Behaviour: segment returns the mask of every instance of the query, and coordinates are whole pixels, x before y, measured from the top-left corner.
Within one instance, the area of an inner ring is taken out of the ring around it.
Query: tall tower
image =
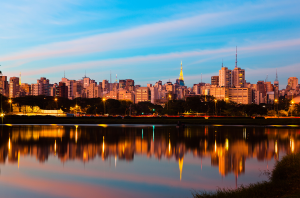
[[[232,78],[231,76],[232,82],[232,86],[235,87],[244,87],[245,85],[245,70],[237,67],[237,46],[236,48],[236,56],[235,67],[232,71]]]
[[[180,80],[184,81],[182,67],[182,60],[181,63],[181,69],[179,79]]]
[[[21,84],[21,73],[20,71],[19,83],[20,86]]]
[[[181,63],[181,69],[179,79],[176,79],[176,84],[181,85],[179,86],[184,86],[185,85],[184,82],[183,74],[182,67],[182,60]]]
[[[237,68],[237,45],[236,48],[236,55],[235,68]]]

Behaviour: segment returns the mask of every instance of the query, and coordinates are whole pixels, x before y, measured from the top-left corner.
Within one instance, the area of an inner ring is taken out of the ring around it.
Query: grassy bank
[[[164,117],[160,118],[146,117],[134,117],[122,119],[123,118],[93,117],[64,117],[30,116],[5,116],[3,120],[3,124],[175,124],[179,121],[188,124],[214,125],[300,125],[300,118],[282,118],[254,119],[247,117],[224,117],[218,118],[210,117],[208,120],[203,117],[185,117],[181,118],[175,117]]]
[[[194,198],[238,198],[242,197],[245,198],[264,197],[268,198],[279,197],[286,198],[290,197],[293,198],[300,197],[300,153],[296,154],[291,154],[286,156],[280,161],[276,165],[273,171],[269,175],[269,182],[264,182],[248,185],[250,186],[241,186],[237,189],[231,190],[233,189],[219,189],[215,192],[197,192],[193,193]]]

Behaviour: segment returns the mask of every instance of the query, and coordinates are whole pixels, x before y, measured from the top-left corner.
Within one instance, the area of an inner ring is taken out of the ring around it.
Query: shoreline
[[[300,127],[300,118],[266,118],[254,119],[250,117],[209,117],[207,120],[203,117],[185,117],[181,118],[175,117],[164,117],[160,118],[146,117],[132,117],[123,119],[115,117],[110,118],[106,117],[61,117],[39,116],[7,116],[2,119],[2,124],[66,124],[177,124],[179,121],[188,125],[216,125],[214,126],[222,125],[235,126],[242,125],[257,126],[280,127]]]
[[[218,188],[215,192],[209,191],[195,191],[191,193],[194,198],[225,198],[230,197],[235,198],[246,197],[244,198],[263,197],[271,198],[274,197],[280,197],[284,198],[291,197],[300,197],[299,179],[300,173],[299,167],[300,165],[300,153],[295,154],[293,153],[285,156],[279,161],[276,163],[275,168],[271,171],[264,173],[270,177],[268,181],[259,182],[247,185],[246,186],[242,185],[236,189],[228,188]]]

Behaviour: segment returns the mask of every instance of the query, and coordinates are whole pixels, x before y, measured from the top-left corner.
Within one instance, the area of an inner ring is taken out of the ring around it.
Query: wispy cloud
[[[52,58],[56,57],[75,56],[93,53],[101,52],[124,49],[129,49],[159,45],[167,41],[169,38],[198,33],[205,31],[210,28],[245,22],[245,21],[258,20],[262,20],[266,18],[277,16],[281,16],[283,12],[277,12],[279,7],[262,12],[262,6],[252,5],[248,5],[237,8],[232,11],[222,11],[211,13],[199,14],[191,17],[143,25],[132,28],[114,32],[105,33],[68,41],[52,43],[35,47],[16,53],[4,55],[0,57],[0,61],[11,61],[23,59],[27,59],[32,60]],[[264,4],[264,7],[274,8],[274,4],[268,3],[270,4]]]
[[[140,64],[147,62],[147,63],[152,62],[156,62],[164,60],[179,59],[189,57],[198,57],[212,55],[218,55],[231,53],[234,54],[236,48],[232,47],[233,48],[224,48],[209,50],[190,51],[184,52],[178,52],[163,54],[156,54],[150,55],[129,57],[123,58],[110,59],[94,61],[90,61],[78,63],[74,63],[61,65],[45,68],[37,69],[34,71],[27,71],[23,73],[28,76],[33,75],[42,75],[46,73],[54,73],[66,70],[74,70],[78,69],[82,70],[82,68],[90,68],[88,69],[97,68],[105,68],[109,67],[110,68],[129,65]],[[266,53],[268,49],[268,53],[272,53],[273,50],[284,49],[293,46],[300,46],[300,39],[293,39],[295,40],[276,41],[274,42],[258,44],[259,45],[244,46],[239,48],[239,53],[248,53],[252,52],[261,53]],[[248,70],[252,73],[254,70],[247,68],[247,74]]]

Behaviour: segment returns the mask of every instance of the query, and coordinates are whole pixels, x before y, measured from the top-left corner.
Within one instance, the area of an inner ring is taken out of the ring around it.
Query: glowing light
[[[290,139],[290,142],[291,152],[294,153],[294,139]]]
[[[18,170],[19,168],[20,156],[20,151],[18,151]]]
[[[12,124],[4,124],[7,126],[12,126]]]
[[[170,153],[171,145],[170,142],[170,138],[169,140],[169,155]]]
[[[115,169],[116,167],[117,157],[115,155]]]
[[[109,126],[106,124],[98,124],[98,126],[105,127]]]
[[[215,153],[217,149],[216,141],[215,139]]]
[[[142,130],[142,140],[143,138],[143,128]]]
[[[154,141],[154,129],[155,127],[153,125],[153,143]]]
[[[239,166],[240,171],[242,171],[243,167],[242,161],[240,161]]]
[[[227,138],[226,137],[225,144],[225,148],[228,152],[229,145],[229,142]]]
[[[105,149],[104,140],[104,135],[103,137],[103,149],[102,147],[103,154]]]
[[[56,141],[55,139],[54,150],[56,156]]]
[[[179,157],[179,164],[180,176],[180,180],[181,182],[182,174],[183,162],[183,158],[180,159]]]
[[[9,137],[8,147],[9,151],[11,148],[11,142]]]
[[[75,136],[75,143],[77,143],[78,137],[78,132],[77,131],[78,125],[75,125],[76,129]]]
[[[275,152],[277,155],[278,150],[277,141],[275,141]]]

